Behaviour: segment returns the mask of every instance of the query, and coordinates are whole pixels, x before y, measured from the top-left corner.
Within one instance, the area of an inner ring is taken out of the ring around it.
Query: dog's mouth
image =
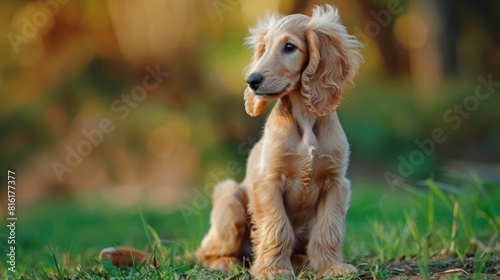
[[[262,92],[258,90],[256,91],[251,90],[254,92],[254,93],[260,97],[265,98],[274,98],[279,97],[279,96],[284,94],[284,93],[288,92],[290,86],[288,83],[282,90],[275,92]]]
[[[276,96],[282,93],[282,92],[269,93],[255,92],[256,95],[263,97],[271,97]]]

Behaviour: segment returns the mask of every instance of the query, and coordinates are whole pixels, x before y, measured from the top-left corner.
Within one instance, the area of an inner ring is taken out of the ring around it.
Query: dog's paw
[[[322,275],[325,276],[338,276],[354,274],[358,272],[357,268],[349,264],[341,264],[337,265],[331,266],[325,270],[319,273]]]
[[[293,279],[293,277],[292,268],[287,268],[275,267],[271,266],[263,269],[260,269],[256,267],[251,267],[250,271],[253,278],[258,279],[283,279],[283,277],[287,279]]]
[[[215,270],[219,270],[227,272],[231,272],[232,270],[232,266],[237,265],[242,266],[242,262],[238,259],[234,257],[219,257],[221,258],[212,259],[207,262],[203,265]]]

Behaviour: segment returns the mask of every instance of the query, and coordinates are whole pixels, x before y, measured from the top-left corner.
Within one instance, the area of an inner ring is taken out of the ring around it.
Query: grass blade
[[[444,193],[437,185],[432,179],[428,179],[427,178],[426,183],[429,188],[445,205],[450,211],[453,210],[453,206],[450,200]]]

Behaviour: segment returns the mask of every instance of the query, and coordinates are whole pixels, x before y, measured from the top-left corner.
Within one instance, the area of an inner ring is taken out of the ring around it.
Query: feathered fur
[[[254,49],[253,57],[245,72],[246,77],[256,73],[264,78],[257,89],[247,88],[244,94],[246,112],[251,116],[259,115],[269,100],[278,99],[267,120],[262,137],[252,150],[248,159],[246,176],[241,184],[228,180],[215,187],[213,200],[214,208],[211,217],[211,227],[197,252],[197,259],[204,266],[228,270],[230,261],[240,264],[243,257],[251,258],[251,274],[257,278],[267,278],[277,275],[291,275],[293,269],[309,267],[319,275],[336,275],[355,272],[356,268],[343,262],[341,250],[345,229],[345,218],[350,198],[350,183],[346,178],[349,150],[347,139],[336,114],[345,88],[351,85],[361,62],[359,50],[360,44],[341,23],[337,10],[330,5],[314,7],[311,17],[303,15],[269,15],[250,30],[246,43]],[[288,43],[296,48],[291,51],[285,49]]]

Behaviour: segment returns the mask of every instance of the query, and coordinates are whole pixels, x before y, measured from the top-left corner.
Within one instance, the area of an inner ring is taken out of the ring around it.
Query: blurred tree
[[[459,73],[459,58],[457,50],[460,37],[465,24],[472,21],[480,24],[485,32],[486,40],[486,44],[481,50],[482,54],[480,56],[484,60],[483,66],[487,72],[499,71],[499,67],[495,61],[491,59],[494,51],[498,51],[500,47],[500,22],[499,18],[500,14],[500,6],[499,1],[491,0],[472,1],[460,0],[438,0],[434,2],[430,1],[430,5],[434,5],[438,15],[438,20],[440,24],[439,41],[442,60],[442,71],[448,75],[453,75]],[[473,13],[472,17],[469,13]]]

